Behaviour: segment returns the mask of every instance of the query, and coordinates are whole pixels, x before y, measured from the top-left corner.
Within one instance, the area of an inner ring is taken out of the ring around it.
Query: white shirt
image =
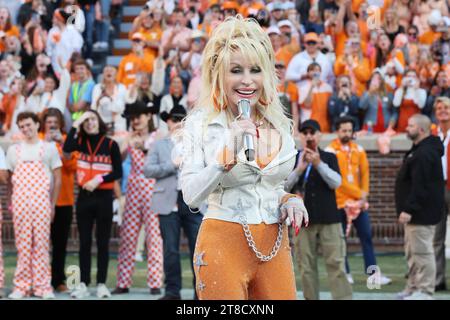
[[[242,214],[250,225],[263,223],[270,224],[279,223],[279,204],[282,196],[286,194],[284,190],[284,182],[294,167],[296,153],[295,143],[290,133],[286,129],[280,132],[282,143],[280,151],[270,163],[261,170],[255,161],[248,162],[243,149],[237,154],[238,162],[229,172],[224,172],[223,167],[217,161],[217,155],[224,147],[229,135],[227,118],[224,111],[210,121],[206,120],[208,116],[205,110],[196,110],[186,119],[183,135],[183,160],[181,168],[181,183],[184,201],[192,208],[199,207],[206,199],[208,208],[203,219],[215,219],[238,223]]]
[[[48,35],[47,40],[46,50],[47,54],[51,59],[52,66],[55,73],[60,74],[61,72],[61,68],[58,61],[58,57],[61,57],[63,63],[65,66],[74,52],[81,52],[84,41],[81,35],[77,29],[72,25],[67,25],[65,29],[61,32],[59,28],[55,27],[51,28]],[[54,36],[58,34],[60,32],[60,40],[57,42],[55,42]]]
[[[3,149],[3,148],[0,147],[0,170],[7,170],[7,166],[6,161],[5,153]]]
[[[125,103],[127,92],[126,87],[122,84],[116,84],[114,92],[112,99],[105,97],[100,98],[102,91],[102,85],[103,84],[99,83],[94,86],[93,90],[92,97],[91,109],[98,111],[102,119],[106,123],[114,123],[114,127],[115,131],[126,131],[126,120],[122,116],[123,111],[125,110]]]
[[[307,73],[307,69],[309,65],[315,61],[317,63],[321,66],[321,80],[327,83],[333,87],[335,78],[333,70],[328,57],[319,51],[318,55],[314,61],[309,54],[305,50],[295,55],[289,63],[287,68],[285,77],[287,81],[295,81],[299,86],[299,79]]]
[[[56,146],[54,142],[45,142],[40,140],[38,143],[33,144],[29,144],[24,142],[20,142],[21,154],[21,161],[32,161],[41,160],[40,154],[42,145],[43,143],[44,150],[42,160],[44,164],[45,171],[50,180],[52,179],[52,175],[51,171],[60,167],[62,167],[61,159]],[[13,144],[8,148],[6,160],[7,169],[13,173],[18,163],[17,154],[17,144]]]
[[[425,89],[417,88],[407,88],[406,93],[403,97],[403,93],[404,91],[402,87],[395,91],[393,102],[394,107],[400,107],[400,106],[402,102],[402,96],[403,98],[404,99],[413,100],[416,105],[417,105],[419,109],[422,109],[425,105],[427,97],[427,94]]]
[[[443,171],[444,180],[447,181],[448,177],[447,176],[447,170],[448,172],[447,166],[447,162],[448,150],[450,139],[450,130],[447,131],[445,139],[444,138],[443,131],[442,133],[440,126],[438,129],[438,135],[442,142],[444,146],[444,154],[441,158],[442,165]]]

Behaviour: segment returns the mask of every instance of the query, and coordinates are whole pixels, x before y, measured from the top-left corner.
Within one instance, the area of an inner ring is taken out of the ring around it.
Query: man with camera
[[[295,170],[288,176],[285,186],[285,191],[299,194],[303,196],[305,205],[308,211],[310,219],[308,228],[301,229],[296,246],[303,293],[306,300],[319,300],[319,280],[317,260],[319,255],[318,248],[320,244],[328,275],[329,286],[333,299],[352,299],[352,289],[346,278],[344,269],[345,245],[339,214],[336,203],[335,189],[342,183],[337,160],[334,154],[324,151],[318,147],[321,136],[321,129],[319,123],[314,120],[308,120],[299,125],[300,137],[303,148],[300,152]]]

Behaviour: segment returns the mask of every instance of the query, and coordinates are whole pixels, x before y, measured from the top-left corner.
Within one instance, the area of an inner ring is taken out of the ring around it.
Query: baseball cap
[[[290,29],[294,29],[292,22],[286,19],[279,21],[277,25],[279,29],[280,28],[284,27],[286,26],[292,28]]]
[[[304,37],[304,42],[314,41],[315,42],[319,42],[320,40],[317,34],[313,32],[309,32],[311,33],[307,33]]]
[[[275,34],[281,35],[281,32],[278,27],[274,26],[269,27],[266,31],[266,32],[268,35],[276,33]]]
[[[302,132],[307,129],[312,129],[314,133],[317,131],[321,131],[320,125],[317,121],[312,119],[307,119],[309,120],[305,120],[303,123],[302,122],[298,132]]]
[[[145,38],[143,34],[139,32],[137,32],[133,34],[131,38],[131,40],[138,40],[145,41]]]

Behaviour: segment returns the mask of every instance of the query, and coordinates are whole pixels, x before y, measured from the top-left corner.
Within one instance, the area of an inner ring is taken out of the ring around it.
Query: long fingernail
[[[295,235],[297,236],[299,232],[300,228],[297,226],[295,226]]]

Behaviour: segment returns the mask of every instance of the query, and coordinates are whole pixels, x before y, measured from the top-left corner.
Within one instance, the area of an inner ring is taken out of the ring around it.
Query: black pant
[[[52,258],[51,269],[52,267],[52,278],[51,283],[54,288],[64,283],[66,279],[65,274],[65,269],[66,249],[69,236],[73,213],[73,206],[56,206],[55,211],[55,217],[53,222],[51,225]]]
[[[95,221],[96,227],[97,257],[97,284],[106,282],[109,259],[109,244],[111,233],[113,210],[112,204],[113,200],[113,190],[97,190],[90,192],[81,189],[77,200],[76,215],[80,241],[80,249],[79,256],[81,275],[81,281],[88,285],[91,283],[91,257],[92,235],[93,226]]]
[[[191,266],[193,269],[193,257],[197,236],[203,215],[199,213],[191,213],[187,205],[184,203],[181,192],[179,192],[177,203],[178,205],[178,212],[173,212],[168,215],[159,215],[160,221],[160,227],[163,240],[164,264],[164,268],[166,288],[165,289],[166,295],[176,296],[180,296],[181,285],[182,285],[180,256],[179,252],[181,227],[188,238]],[[193,271],[194,277],[194,289],[195,287],[195,275]]]

